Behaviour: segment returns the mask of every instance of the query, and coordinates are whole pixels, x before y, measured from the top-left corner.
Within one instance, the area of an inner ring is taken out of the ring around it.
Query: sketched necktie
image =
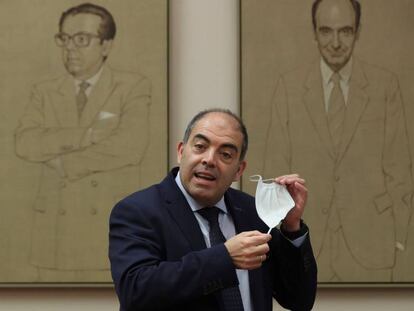
[[[199,214],[208,221],[210,228],[209,233],[209,237],[211,246],[225,242],[226,240],[219,226],[218,217],[220,210],[216,207],[207,207],[198,211]],[[221,290],[221,295],[225,311],[244,311],[240,291],[238,285],[233,287]]]
[[[90,85],[88,82],[84,81],[82,81],[79,85],[79,89],[78,93],[76,97],[76,101],[78,113],[79,118],[80,118],[84,109],[88,99],[86,94],[86,90]]]
[[[328,120],[329,128],[334,148],[336,155],[338,154],[339,148],[341,141],[343,131],[345,116],[346,109],[344,97],[342,91],[340,87],[340,76],[337,72],[332,75],[331,81],[332,79],[334,86],[329,97],[328,114]]]

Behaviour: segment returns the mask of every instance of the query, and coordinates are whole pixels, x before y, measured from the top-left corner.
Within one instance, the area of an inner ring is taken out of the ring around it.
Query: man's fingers
[[[295,183],[296,182],[300,183],[301,184],[305,184],[305,180],[302,178],[297,174],[292,174],[288,175],[285,175],[274,178],[277,183],[286,185]]]
[[[294,185],[294,187],[301,191],[306,192],[307,192],[307,188],[305,187],[303,183],[295,182]]]
[[[247,270],[258,268],[267,257],[266,255],[269,251],[269,247],[268,242],[271,238],[271,235],[269,234],[262,233],[258,231],[251,231],[247,232],[243,232],[226,241],[225,244],[234,263],[237,268],[242,269],[249,269]]]
[[[251,253],[251,256],[255,256],[255,257],[264,255],[268,253],[269,249],[269,247],[267,243],[259,245],[253,247],[250,249]]]
[[[246,246],[253,245],[259,245],[265,243],[266,243],[271,240],[272,236],[271,235],[266,233],[262,233],[258,231],[246,231],[248,232],[243,232],[239,234],[239,236],[244,238],[243,240],[246,245]]]
[[[239,234],[246,237],[258,236],[267,235],[257,230],[252,230],[254,231],[245,231]]]
[[[241,269],[245,269],[249,270],[259,268],[262,264],[267,259],[267,255],[265,254],[262,254],[258,255],[246,256],[234,258],[234,262],[237,268]]]

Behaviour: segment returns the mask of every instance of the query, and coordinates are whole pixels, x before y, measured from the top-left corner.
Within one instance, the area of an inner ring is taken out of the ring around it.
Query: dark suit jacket
[[[184,196],[176,184],[174,179],[178,170],[174,169],[161,183],[135,193],[118,203],[113,209],[110,220],[110,238],[109,255],[111,263],[112,274],[122,310],[219,310],[215,294],[223,288],[235,286],[238,282],[234,265],[223,243],[207,249],[203,237],[196,219]],[[256,311],[272,310],[272,295],[284,307],[293,310],[311,310],[314,301],[316,289],[316,265],[308,236],[300,248],[296,248],[275,229],[272,233],[273,238],[269,244],[271,249],[269,258],[260,268],[249,272],[250,287],[252,303]],[[226,204],[234,220],[236,232],[255,230],[266,232],[268,227],[258,218],[252,196],[230,188],[225,195]]]

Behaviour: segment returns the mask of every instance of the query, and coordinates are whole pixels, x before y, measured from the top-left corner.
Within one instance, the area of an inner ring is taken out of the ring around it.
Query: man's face
[[[108,55],[111,47],[111,41],[104,40],[102,43],[100,38],[96,37],[98,34],[98,30],[102,19],[97,15],[85,13],[81,13],[79,14],[67,16],[63,22],[61,32],[71,36],[81,33],[91,34],[92,36],[89,45],[85,47],[77,47],[71,39],[65,47],[62,47],[64,65],[68,72],[76,78],[80,80],[85,80],[91,77],[97,73],[103,64],[104,57]]]
[[[207,114],[195,124],[187,143],[181,142],[178,146],[177,158],[180,165],[180,170],[181,180],[188,193],[200,204],[207,206],[213,206],[220,200],[233,181],[238,181],[246,166],[246,161],[240,161],[240,155],[243,138],[241,131],[239,130],[237,121],[230,116],[223,113],[213,112]]]
[[[316,21],[315,38],[322,57],[330,68],[334,71],[337,71],[344,67],[351,57],[355,43],[358,38],[359,32],[356,28],[355,21],[355,13],[349,0],[325,0],[320,3],[316,13]]]

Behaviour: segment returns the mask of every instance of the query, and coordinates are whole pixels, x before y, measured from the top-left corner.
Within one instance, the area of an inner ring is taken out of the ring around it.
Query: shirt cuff
[[[308,230],[306,224],[305,226],[302,220],[300,222],[300,229],[297,231],[292,232],[286,231],[283,228],[283,223],[281,224],[280,229],[281,234],[288,240],[296,247],[300,247],[302,245],[308,234]]]

